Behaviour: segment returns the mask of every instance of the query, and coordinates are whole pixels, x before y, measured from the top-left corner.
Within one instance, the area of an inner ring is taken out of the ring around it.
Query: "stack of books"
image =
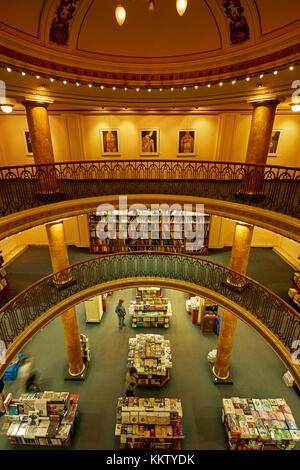
[[[182,424],[182,407],[180,399],[158,398],[148,398],[130,397],[128,398],[119,398],[117,405],[117,414],[115,431],[115,435],[120,437],[121,448],[128,448],[132,447],[133,440],[138,442],[143,442],[146,448],[159,448],[154,444],[159,443],[169,444],[164,448],[179,448],[178,443],[174,444],[173,440],[178,440],[184,438],[184,432]],[[139,448],[139,444],[133,447]]]
[[[6,397],[4,404],[6,411],[6,418],[8,426],[7,433],[9,440],[12,444],[38,445],[55,446],[65,446],[70,444],[71,436],[74,429],[74,424],[76,419],[79,395],[71,394],[68,392],[60,392],[44,391],[46,392],[28,393],[22,394],[19,399],[14,400],[11,393]]]
[[[158,298],[155,300],[141,300],[131,301],[128,311],[132,319],[132,327],[158,327],[169,328],[169,320],[172,315],[172,310],[170,301],[166,298]]]
[[[300,432],[291,411],[284,398],[274,399],[267,399],[245,398],[234,397],[227,399],[223,398],[222,403],[222,419],[225,425],[225,430],[228,438],[229,448],[238,450],[245,449],[274,449],[289,450],[293,448],[300,439]]]

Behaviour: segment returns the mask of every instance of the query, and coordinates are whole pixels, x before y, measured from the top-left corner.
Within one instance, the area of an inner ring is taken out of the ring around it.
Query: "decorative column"
[[[85,366],[82,357],[76,312],[74,306],[66,311],[61,315],[66,346],[69,363],[69,369],[68,371],[71,377],[81,376],[85,370]],[[69,265],[69,261],[66,242],[65,241],[64,227],[62,222],[53,222],[55,223],[46,224],[46,230],[48,238],[50,255],[53,269],[54,272],[67,268]],[[67,269],[66,274],[62,279],[58,278],[55,282],[55,286],[60,286],[67,283],[70,275]]]
[[[26,113],[34,160],[36,165],[51,164],[55,164],[48,115],[48,107],[50,102],[37,101],[31,100],[26,100],[22,103],[26,109]],[[39,171],[37,175],[39,191],[39,195],[47,195],[59,192],[54,167],[48,166],[40,166]]]
[[[268,157],[270,143],[276,110],[279,100],[269,100],[267,101],[256,102],[252,103],[253,107],[253,112],[249,139],[246,157],[246,164],[265,165]],[[243,180],[240,194],[249,196],[253,195],[258,196],[262,196],[264,168],[250,166],[246,170],[247,172]]]
[[[224,381],[231,382],[230,373],[230,362],[237,320],[236,316],[227,310],[224,309],[222,315],[220,330],[219,334],[216,358],[212,371],[214,376],[214,381],[221,383]],[[245,224],[241,222],[236,222],[235,231],[231,255],[230,265],[230,269],[234,270],[243,275],[245,275],[247,269],[254,227],[251,225]],[[226,284],[227,286],[239,291],[245,288],[245,281],[239,276],[229,275]]]

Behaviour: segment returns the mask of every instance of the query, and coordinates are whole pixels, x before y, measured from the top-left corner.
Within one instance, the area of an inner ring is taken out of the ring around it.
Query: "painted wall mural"
[[[69,36],[69,23],[73,18],[77,5],[81,0],[61,0],[56,10],[56,15],[52,22],[50,30],[49,40],[59,45],[66,46],[68,42]]]
[[[232,44],[239,44],[244,42],[250,39],[249,27],[247,21],[244,11],[244,9],[241,4],[240,0],[222,0],[222,5],[225,11],[225,14],[228,19],[230,23],[230,38]]]

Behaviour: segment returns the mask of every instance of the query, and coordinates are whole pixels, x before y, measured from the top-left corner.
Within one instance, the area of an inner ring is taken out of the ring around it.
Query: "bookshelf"
[[[158,328],[169,328],[169,321],[172,315],[172,311],[171,304],[168,298],[160,298],[145,300],[139,300],[131,301],[128,311],[131,318],[133,328],[140,327],[149,328],[147,327]]]
[[[38,446],[69,446],[74,430],[76,421],[79,395],[61,392],[44,391],[46,392],[28,393],[22,394],[18,399],[14,399],[10,392],[4,402],[6,413],[5,415],[6,421],[2,428],[7,428],[6,434],[11,444],[33,445]]]
[[[300,432],[296,424],[291,410],[284,398],[276,399],[261,399],[232,397],[232,398],[222,398],[222,421],[224,425],[229,448],[232,450],[292,450],[300,438]]]
[[[181,450],[180,440],[184,438],[184,432],[182,424],[182,405],[180,399],[158,398],[152,398],[127,397],[118,399],[117,406],[115,436],[120,437],[120,449],[160,449]]]
[[[171,211],[170,218],[170,239],[163,239],[163,231],[168,229],[168,225],[164,223],[164,217],[160,211],[156,212],[149,209],[145,215],[150,218],[147,224],[139,224],[139,231],[141,234],[141,238],[137,239],[128,238],[128,232],[122,228],[119,222],[119,216],[127,217],[127,228],[136,217],[128,215],[128,211],[123,212],[115,210],[114,214],[116,217],[116,230],[115,237],[112,232],[110,238],[102,240],[97,237],[96,228],[98,223],[102,218],[102,216],[97,216],[95,212],[88,214],[88,218],[90,239],[90,252],[94,254],[99,253],[128,252],[133,251],[146,251],[203,254],[208,254],[210,223],[210,215],[204,213],[204,226],[203,230],[204,242],[204,246],[193,252],[186,249],[185,244],[185,236],[189,236],[196,228],[197,213],[193,212],[187,213],[191,218],[191,222],[185,225],[185,232],[182,226],[182,233],[176,228],[176,224],[180,223],[179,217],[182,218],[187,214],[183,210],[182,213]],[[154,223],[151,216],[156,218]],[[124,239],[119,238],[124,236]]]
[[[4,267],[3,268],[4,261],[3,257],[0,253],[0,303],[10,292],[10,286],[7,279],[7,273]],[[1,251],[0,251],[1,254],[3,252]]]
[[[134,337],[129,339],[129,349],[127,365],[130,367],[134,366],[137,370],[139,376],[138,381],[139,386],[163,387],[170,377],[169,369],[172,367],[172,360],[170,342],[161,335],[149,334],[139,334]]]

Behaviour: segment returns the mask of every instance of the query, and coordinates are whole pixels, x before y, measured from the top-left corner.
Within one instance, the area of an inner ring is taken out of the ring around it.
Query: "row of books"
[[[250,448],[261,449],[262,446],[273,445],[281,449],[290,449],[294,447],[296,442],[300,440],[300,432],[295,421],[290,408],[283,398],[277,399],[261,399],[233,397],[231,398],[222,400],[223,409],[222,414],[225,427],[229,440],[229,444],[231,449]],[[255,444],[254,441],[260,441]],[[242,440],[242,448],[240,446]]]
[[[122,397],[118,399],[117,408],[119,408],[123,411],[170,411],[177,411],[179,416],[182,417],[182,408],[181,399],[175,398],[157,398],[152,397],[148,398],[134,397]]]
[[[166,425],[125,425],[117,422],[115,430],[115,435],[118,436],[125,435],[129,437],[136,438],[167,438],[178,439],[184,437],[184,432],[182,424],[178,426]]]

